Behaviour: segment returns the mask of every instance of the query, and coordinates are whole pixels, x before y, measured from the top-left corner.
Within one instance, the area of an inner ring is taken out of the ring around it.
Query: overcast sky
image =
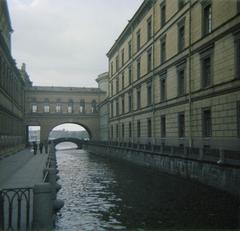
[[[10,15],[14,32],[12,36],[12,54],[19,68],[24,61],[27,66],[27,70],[34,85],[67,86],[96,87],[95,78],[100,74],[107,71],[108,65],[106,54],[143,1],[144,0],[8,0]]]

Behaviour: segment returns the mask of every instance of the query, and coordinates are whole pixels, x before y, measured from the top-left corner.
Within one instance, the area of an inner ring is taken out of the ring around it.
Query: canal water
[[[146,168],[123,162],[103,158],[96,155],[90,154],[83,150],[59,150],[57,153],[60,181],[62,188],[58,194],[58,198],[65,200],[65,206],[57,216],[56,231],[103,231],[126,230],[146,231],[167,230],[218,230],[222,229],[233,230],[237,230],[239,211],[239,202],[234,198],[225,193],[219,192],[213,189]]]

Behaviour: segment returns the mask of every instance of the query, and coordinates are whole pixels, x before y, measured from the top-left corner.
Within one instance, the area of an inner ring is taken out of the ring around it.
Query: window
[[[184,137],[185,135],[185,117],[184,113],[179,113],[178,116],[178,131],[179,137]]]
[[[177,75],[178,81],[177,79],[178,85],[178,96],[181,96],[185,94],[185,71],[184,69],[180,69],[177,71]]]
[[[132,137],[132,124],[133,123],[129,122],[129,128],[128,126],[129,132],[129,137]]]
[[[207,57],[202,58],[202,87],[204,88],[209,87],[212,83],[212,74],[211,67],[212,69],[211,64],[211,56],[207,56]]]
[[[211,110],[208,108],[204,109],[203,110],[202,121],[203,137],[211,137],[212,133],[212,127],[211,114]]]
[[[165,96],[167,95],[166,92],[166,74],[164,74],[160,76],[160,99],[161,101],[165,101],[167,97]]]
[[[49,113],[50,112],[50,108],[49,105],[45,104],[44,107],[44,113]]]
[[[141,123],[139,119],[137,122],[137,137],[141,137]]]
[[[113,125],[111,125],[111,138],[113,138]]]
[[[125,112],[125,99],[123,95],[122,97],[122,114],[126,113]]]
[[[161,115],[161,137],[166,137],[166,118],[164,114],[162,117]]]
[[[137,62],[137,79],[140,79],[141,75],[141,59],[138,59]]]
[[[85,101],[84,100],[80,100],[80,113],[85,113]]]
[[[113,67],[113,62],[111,62],[111,76],[113,76],[113,70],[114,72]]]
[[[116,60],[116,73],[119,69],[119,57],[117,55]]]
[[[61,112],[61,105],[58,103],[57,102],[56,108],[56,112],[59,113]]]
[[[125,126],[123,122],[122,124],[122,138],[124,138],[125,134]]]
[[[122,73],[122,89],[124,89],[125,83],[125,76],[123,71]]]
[[[141,34],[140,30],[138,31],[136,37],[137,35],[137,51],[139,51],[141,47]]]
[[[160,46],[161,54],[160,52],[161,56],[160,59],[162,64],[163,63],[166,61],[166,36],[164,36],[160,41]]]
[[[185,27],[184,25],[180,25],[178,28],[178,50],[179,52],[183,50],[185,46]]]
[[[240,33],[236,35],[235,40],[235,60],[236,74],[236,78],[240,78]]]
[[[147,61],[148,71],[149,73],[152,69],[152,49],[150,49],[149,51],[148,49],[147,56]]]
[[[111,80],[111,96],[113,96],[113,82]]]
[[[68,104],[67,111],[69,113],[73,113],[73,102],[71,99]]]
[[[186,0],[178,0],[178,7],[180,11],[184,6],[185,2],[185,1]]]
[[[152,17],[150,17],[147,21],[147,28],[148,40],[150,40],[152,36]]]
[[[132,92],[129,92],[131,93],[127,93],[129,94],[128,97],[128,107],[130,113],[132,110]]]
[[[148,137],[152,137],[152,121],[150,117],[147,121],[147,125]]]
[[[152,103],[152,82],[150,82],[149,84],[148,82],[147,89],[147,101],[149,107]]]
[[[203,35],[207,35],[207,34],[211,33],[212,29],[212,8],[211,4],[206,5],[205,3],[205,7],[203,4]]]
[[[132,82],[132,70],[131,66],[129,66],[128,71],[128,76],[129,86]]]
[[[166,22],[166,5],[165,0],[160,6],[160,22],[162,28],[165,24]]]
[[[116,101],[116,114],[118,117],[119,113],[119,103],[117,99]]]
[[[37,105],[35,104],[33,104],[32,107],[32,113],[36,113],[38,109]]]
[[[120,92],[119,91],[119,78],[117,76],[116,81],[116,93]]]
[[[91,106],[92,110],[92,113],[96,113],[97,109],[97,105],[96,100],[93,100],[92,103],[92,108]]]
[[[132,43],[131,39],[128,43],[128,58],[130,59],[132,55]]]
[[[116,138],[120,137],[119,136],[119,127],[117,123],[116,125]]]
[[[68,105],[67,109],[68,113],[72,113],[73,112],[72,107],[72,105]]]
[[[140,109],[141,107],[141,90],[140,86],[137,90],[137,109]]]
[[[111,117],[113,117],[113,111],[114,113],[113,106],[113,100],[111,103]]]
[[[124,67],[124,49],[122,49],[121,54],[122,67],[123,65]]]

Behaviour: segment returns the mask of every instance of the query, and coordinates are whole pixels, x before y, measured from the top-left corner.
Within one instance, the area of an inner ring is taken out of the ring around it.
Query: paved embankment
[[[3,220],[0,213],[0,218],[2,221],[2,223],[0,219],[0,231],[2,226],[4,230],[31,230],[32,217],[33,205],[33,192],[32,190],[35,185],[43,182],[43,170],[46,166],[48,155],[44,154],[40,154],[34,155],[30,149],[26,149],[0,160],[0,191],[1,189],[4,200],[2,211]],[[9,211],[11,211],[11,221],[9,221]],[[27,207],[27,200],[30,203]],[[20,208],[18,203],[21,201]],[[29,187],[31,189],[24,190]]]
[[[33,155],[29,148],[19,152],[15,154],[1,160],[0,163],[0,188],[12,188],[27,187],[31,187],[35,184],[42,182],[43,174],[43,170],[45,166],[47,158],[47,154],[41,154]]]

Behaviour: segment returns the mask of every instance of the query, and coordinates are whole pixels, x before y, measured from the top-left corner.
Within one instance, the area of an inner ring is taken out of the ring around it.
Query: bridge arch
[[[88,134],[88,137],[90,141],[92,138],[92,134],[91,129],[87,126],[81,123],[71,122],[64,122],[66,123],[62,123],[55,125],[49,126],[48,130],[49,128],[48,138],[53,130],[54,132],[54,129],[62,125],[76,125],[85,129]],[[60,137],[63,138],[68,138],[66,137]],[[71,140],[75,141],[74,138]],[[69,138],[71,138],[70,136]]]
[[[85,118],[79,117],[75,119],[71,118],[67,119],[68,118],[62,118],[62,116],[58,116],[60,117],[55,117],[51,118],[51,117],[46,118],[42,117],[38,117],[37,119],[26,121],[26,126],[40,126],[40,138],[41,142],[43,142],[47,141],[50,133],[54,128],[62,124],[70,123],[82,126],[88,133],[89,135],[89,139],[92,140],[98,140],[99,134],[99,122],[97,116],[90,117],[86,116]]]

